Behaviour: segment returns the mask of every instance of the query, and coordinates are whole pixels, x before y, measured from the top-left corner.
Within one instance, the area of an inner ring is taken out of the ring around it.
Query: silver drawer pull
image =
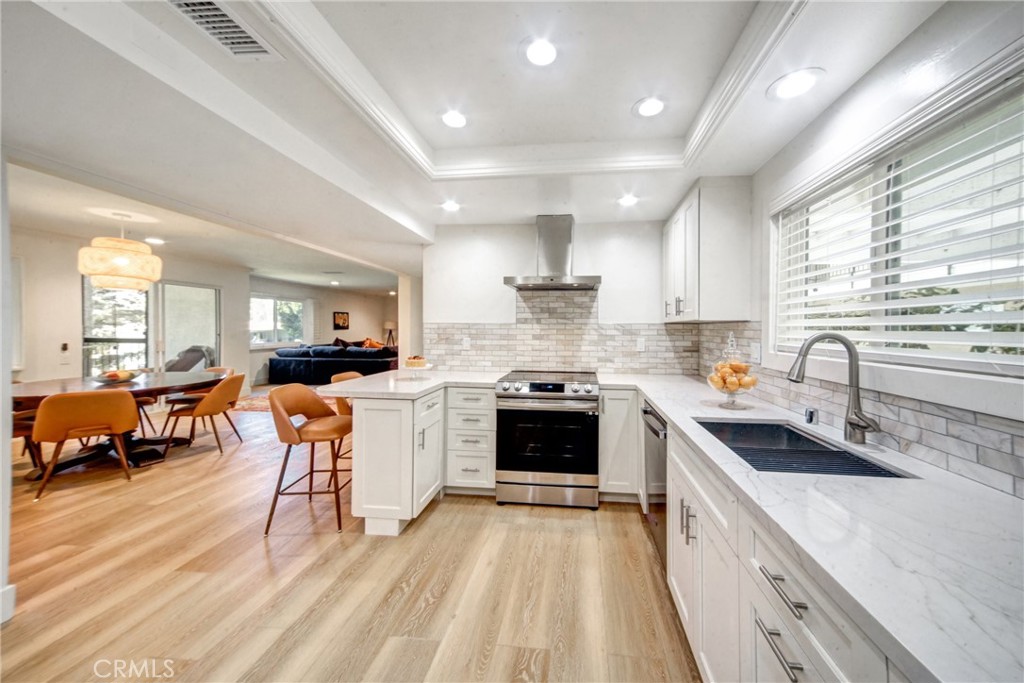
[[[425,427],[424,429],[420,431],[420,441],[419,446],[421,450],[425,448]]]
[[[472,444],[479,444],[481,440],[477,439],[461,439],[462,444],[463,443]]]
[[[425,410],[429,410],[439,405],[439,403],[437,402],[430,402],[432,403],[428,403],[425,409]]]
[[[771,573],[763,564],[759,564],[759,570],[785,604],[794,617],[802,620],[803,616],[800,610],[807,610],[808,606],[806,602],[795,601],[791,600],[779,583],[786,579],[783,575]]]
[[[467,468],[465,467],[461,469],[464,472],[472,472],[476,473],[480,472],[479,468]]]
[[[801,663],[788,661],[783,653],[775,641],[773,637],[781,637],[781,631],[767,628],[759,616],[755,616],[755,623],[758,629],[767,642],[771,650],[785,671],[787,676],[792,683],[799,683],[795,671],[803,671],[804,668]]]
[[[466,417],[462,418],[463,423],[464,422],[478,423],[481,422],[481,418],[473,418]]]
[[[465,402],[479,402],[483,399],[480,397],[464,397],[461,399]]]

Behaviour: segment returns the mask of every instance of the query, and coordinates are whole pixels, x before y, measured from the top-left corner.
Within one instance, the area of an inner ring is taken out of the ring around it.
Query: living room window
[[[83,277],[83,376],[89,377],[102,372],[117,369],[138,369],[148,366],[148,310],[149,300],[148,293],[133,290],[93,288],[88,277]]]
[[[1024,377],[1024,122],[1022,91],[1019,78],[903,143],[809,198],[775,214],[776,236],[774,346],[777,352],[795,352],[806,337],[825,330],[841,332],[855,342],[864,357],[878,362]]]
[[[253,295],[250,299],[250,346],[277,344],[286,344],[303,341],[305,303],[302,301],[266,296]]]

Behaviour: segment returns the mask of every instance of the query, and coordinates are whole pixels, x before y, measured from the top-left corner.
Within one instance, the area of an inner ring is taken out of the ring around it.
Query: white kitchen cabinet
[[[494,389],[462,388],[448,388],[447,392],[448,416],[445,486],[460,488],[493,489],[495,485],[496,421],[496,402]]]
[[[780,615],[754,583],[750,575],[744,571],[740,577],[739,594],[741,609],[739,628],[739,653],[740,667],[738,680],[753,683],[813,683],[824,679],[800,647],[796,638]]]
[[[739,680],[739,664],[736,654],[738,642],[738,590],[739,566],[735,551],[727,541],[714,517],[705,506],[698,492],[709,483],[692,477],[680,465],[680,461],[689,457],[677,436],[670,433],[668,467],[668,580],[671,592],[704,679],[710,682]]]
[[[441,488],[444,450],[444,390],[439,390],[415,400],[397,399],[357,399],[353,406],[353,448],[352,515],[364,518],[365,533],[372,535],[398,535],[408,522],[417,516]]]
[[[636,494],[638,489],[639,465],[641,449],[640,415],[637,392],[630,390],[602,390],[600,398],[599,436],[599,491],[609,493]]]
[[[663,310],[665,322],[750,320],[751,315],[751,256],[752,224],[750,179],[743,177],[701,178],[663,228]]]

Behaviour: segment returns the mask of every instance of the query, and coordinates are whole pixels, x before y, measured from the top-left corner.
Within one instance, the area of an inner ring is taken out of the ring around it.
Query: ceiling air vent
[[[280,56],[250,29],[234,16],[214,2],[199,0],[168,0],[172,4],[197,26],[216,41],[236,58],[255,60],[280,59]]]

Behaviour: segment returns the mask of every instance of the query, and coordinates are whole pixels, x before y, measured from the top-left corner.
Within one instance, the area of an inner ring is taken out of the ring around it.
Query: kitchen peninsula
[[[817,598],[808,614],[825,618],[838,640],[864,644],[850,651],[847,662],[826,637],[809,637],[803,651],[814,666],[838,669],[821,674],[828,678],[849,674],[850,668],[882,680],[1019,680],[1024,669],[1019,645],[1024,631],[1021,521],[1024,502],[872,443],[855,448],[858,453],[909,476],[890,479],[757,472],[695,422],[695,418],[792,422],[793,415],[745,395],[749,411],[727,411],[718,407],[722,397],[695,377],[598,374],[602,389],[635,390],[656,408],[670,424],[670,463],[694,469],[723,502],[714,521],[724,530],[730,575],[742,586],[759,565],[764,547],[786,561],[791,573],[785,591],[805,590]],[[492,395],[499,372],[419,372],[400,370],[319,388],[321,395],[355,399],[353,513],[366,518],[366,533],[395,535],[446,487],[445,418],[455,402]],[[742,590],[729,596],[736,607],[723,631],[745,634]],[[703,668],[713,663],[713,652],[704,658],[702,638],[682,619]],[[819,425],[802,425],[825,438],[841,441],[840,431]],[[672,537],[670,541],[669,582],[678,608],[682,597],[673,582]],[[792,620],[793,630],[811,628],[813,618]],[[724,671],[751,664],[727,662]],[[738,647],[733,637],[727,647],[734,655]],[[428,453],[433,463],[416,462]],[[710,648],[715,635],[708,632],[706,645]]]

